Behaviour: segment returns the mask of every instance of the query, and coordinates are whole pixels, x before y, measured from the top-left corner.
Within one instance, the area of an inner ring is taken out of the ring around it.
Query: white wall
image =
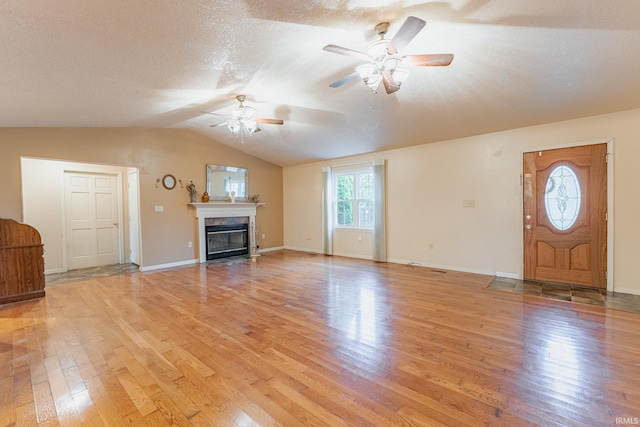
[[[333,241],[334,255],[367,259],[372,259],[372,244],[373,246],[372,234],[370,230],[346,229],[336,229],[333,234]]]
[[[640,169],[635,164],[640,155],[640,109],[490,134],[390,151],[284,168],[284,247],[318,252],[322,251],[321,234],[321,167],[387,158],[387,221],[388,257],[391,262],[415,262],[428,266],[464,271],[521,277],[523,270],[521,205],[522,201],[520,179],[523,152],[575,143],[615,140],[615,152],[612,156],[615,184],[613,221],[615,225],[613,254],[614,286],[616,291],[640,294],[640,285],[635,264],[640,257],[640,229],[635,222],[640,208],[637,186],[640,181]],[[475,200],[475,208],[463,208],[463,200]],[[342,250],[334,246],[334,252],[348,252]],[[306,239],[311,232],[312,240]]]

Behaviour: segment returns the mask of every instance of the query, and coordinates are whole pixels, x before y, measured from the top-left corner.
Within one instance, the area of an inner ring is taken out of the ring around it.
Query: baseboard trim
[[[519,274],[515,273],[501,272],[496,272],[495,274],[497,277],[513,279],[520,280],[522,279]]]
[[[614,292],[619,293],[631,294],[636,295],[640,295],[640,290],[636,289],[625,288],[621,287],[616,287],[614,284]]]
[[[264,253],[276,251],[282,250],[286,249],[282,246],[278,247],[273,247],[261,249],[258,249],[258,253]]]
[[[312,250],[314,249],[305,248],[293,247],[285,246],[284,248],[285,250],[289,250],[301,252],[317,254],[323,254],[322,251]]]
[[[334,252],[333,255],[338,256],[352,258],[367,260],[373,260],[372,256],[367,256],[356,254],[338,252]]]
[[[139,270],[143,272],[171,268],[197,264],[198,260],[197,259],[188,260],[177,262],[162,264],[147,266],[140,266]]]
[[[484,275],[495,276],[496,272],[474,269],[466,268],[457,266],[445,265],[426,263],[415,261],[399,259],[388,259],[387,262],[399,264],[410,264],[414,266],[436,269],[454,271],[464,273],[468,273]]]

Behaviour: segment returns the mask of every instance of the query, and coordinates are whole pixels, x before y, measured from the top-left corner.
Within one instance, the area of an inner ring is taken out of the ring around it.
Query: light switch
[[[164,210],[164,206],[155,206],[155,212],[163,212]]]

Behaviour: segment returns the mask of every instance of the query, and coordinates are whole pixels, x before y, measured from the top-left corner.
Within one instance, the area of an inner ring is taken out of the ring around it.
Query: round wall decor
[[[174,176],[170,174],[166,174],[162,179],[162,185],[163,185],[165,189],[169,190],[173,189],[176,185],[176,180]]]

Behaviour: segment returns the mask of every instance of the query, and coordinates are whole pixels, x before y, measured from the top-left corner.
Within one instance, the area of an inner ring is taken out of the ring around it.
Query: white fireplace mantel
[[[256,208],[265,204],[263,203],[249,203],[239,202],[235,203],[227,202],[210,202],[206,203],[190,203],[189,205],[195,208],[196,212],[196,217],[198,221],[198,235],[199,263],[207,262],[206,250],[205,218],[238,217],[249,217],[249,238],[250,248],[255,248],[255,236],[253,232],[255,225]]]

